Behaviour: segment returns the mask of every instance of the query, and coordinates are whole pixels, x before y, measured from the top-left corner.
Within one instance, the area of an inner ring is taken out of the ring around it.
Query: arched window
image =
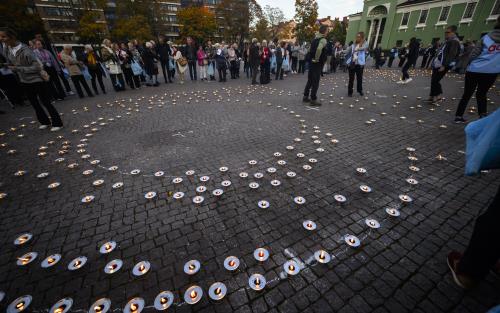
[[[374,8],[369,12],[368,16],[374,16],[385,15],[387,14],[387,10],[385,6],[379,5]]]

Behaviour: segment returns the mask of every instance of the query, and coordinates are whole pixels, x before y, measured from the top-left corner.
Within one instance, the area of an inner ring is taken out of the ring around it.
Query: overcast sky
[[[329,16],[334,17],[338,17],[342,18],[344,16],[362,11],[363,7],[363,0],[317,0],[319,8],[319,17],[321,18]],[[273,7],[279,7],[284,13],[286,18],[289,19],[293,18],[295,14],[294,0],[256,0],[263,8],[265,5],[269,5]]]

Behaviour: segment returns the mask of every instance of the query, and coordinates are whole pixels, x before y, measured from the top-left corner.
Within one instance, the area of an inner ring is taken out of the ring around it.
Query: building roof
[[[356,13],[348,15],[350,17],[357,16],[361,16],[363,12],[359,12],[357,13]]]
[[[398,7],[402,7],[414,5],[423,3],[432,2],[436,0],[408,0],[396,6]]]

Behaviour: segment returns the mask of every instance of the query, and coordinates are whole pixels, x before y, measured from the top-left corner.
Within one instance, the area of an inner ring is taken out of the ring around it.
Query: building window
[[[474,12],[475,9],[477,4],[476,2],[469,2],[471,3],[467,3],[462,19],[463,20],[472,19]]]
[[[422,10],[420,14],[419,21],[418,19],[418,24],[425,24],[426,22],[426,21],[428,14],[428,10],[426,9],[427,10]]]
[[[494,5],[492,10],[490,16],[495,16],[500,15],[500,0],[497,0]]]
[[[438,21],[439,22],[446,22],[449,14],[450,8],[450,6],[443,6]]]
[[[401,26],[407,26],[408,24],[410,13],[411,12],[405,12],[402,17]]]

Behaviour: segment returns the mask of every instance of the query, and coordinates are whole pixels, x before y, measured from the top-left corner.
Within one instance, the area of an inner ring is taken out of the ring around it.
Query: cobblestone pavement
[[[5,293],[0,312],[19,296],[31,295],[33,300],[28,310],[46,313],[60,298],[73,298],[72,312],[86,312],[98,298],[110,298],[112,311],[121,311],[134,296],[145,299],[146,312],[153,312],[155,296],[162,290],[171,290],[175,300],[170,311],[182,312],[483,312],[500,301],[500,280],[491,273],[478,289],[466,293],[453,284],[444,258],[451,249],[463,250],[470,237],[475,218],[487,206],[497,188],[499,175],[493,171],[473,178],[463,176],[464,126],[451,123],[463,83],[463,77],[451,75],[443,83],[448,99],[438,107],[420,101],[428,95],[429,75],[419,71],[411,84],[402,86],[393,83],[400,72],[365,70],[365,97],[346,98],[346,73],[324,76],[320,90],[324,105],[318,109],[304,106],[301,101],[305,77],[295,75],[266,86],[249,86],[246,79],[221,83],[192,83],[168,85],[91,98],[66,100],[57,104],[65,122],[64,130],[56,134],[38,130],[29,106],[0,117],[1,192],[7,194],[0,202],[0,287]],[[203,289],[203,297],[195,306],[184,303],[184,292],[194,284]],[[209,300],[208,290],[215,281],[227,285],[227,295],[220,301]],[[250,274],[262,273],[268,282],[263,291],[253,291],[248,284]],[[183,265],[192,258],[201,261],[201,271],[191,276],[184,274]],[[148,260],[152,269],[138,278],[131,273],[135,263]],[[240,267],[232,273],[224,269],[223,260],[230,255],[240,258]],[[16,266],[17,258],[30,251],[39,253],[36,259],[26,266]],[[112,275],[102,271],[112,259],[122,259],[123,267]],[[333,257],[328,264],[317,263],[313,254],[323,248]],[[85,256],[88,262],[79,270],[69,271],[66,267],[78,256]],[[50,268],[41,268],[42,261],[51,254],[61,254],[61,260]],[[256,261],[253,251],[261,246],[271,252],[268,261]],[[118,247],[109,254],[99,254],[99,247],[109,240],[116,241]],[[294,276],[285,274],[284,263],[294,259],[300,272]],[[362,242],[356,249],[345,244],[346,235],[355,235]],[[12,241],[27,231],[34,237],[18,247]],[[498,90],[490,92],[492,112],[500,101]],[[373,230],[364,221],[368,218],[377,220],[381,227]],[[307,231],[302,222],[312,219],[318,228]],[[400,210],[400,217],[388,216],[386,207]],[[202,203],[192,203],[196,194],[205,197]],[[269,208],[259,208],[259,200],[269,201]],[[413,198],[411,203],[401,201],[400,194]],[[335,194],[347,197],[344,203],[336,201]],[[306,200],[302,205],[293,201],[298,195]],[[89,203],[81,203],[84,196],[95,196]],[[359,186],[368,185],[372,192],[362,192]],[[157,195],[149,200],[144,196],[152,190]],[[211,194],[216,189],[223,189],[221,197]],[[252,190],[248,185],[255,181],[261,186]],[[175,200],[175,192],[183,192],[185,197]],[[408,184],[407,178],[414,178],[419,184]],[[366,168],[366,174],[359,174],[356,168]],[[112,188],[116,182],[124,182],[122,187]],[[163,176],[155,177],[156,171],[165,171]],[[296,173],[294,179],[287,176],[288,171]],[[220,184],[225,180],[232,182],[228,187]],[[273,187],[273,179],[282,183]],[[50,173],[43,179],[36,175]]]

